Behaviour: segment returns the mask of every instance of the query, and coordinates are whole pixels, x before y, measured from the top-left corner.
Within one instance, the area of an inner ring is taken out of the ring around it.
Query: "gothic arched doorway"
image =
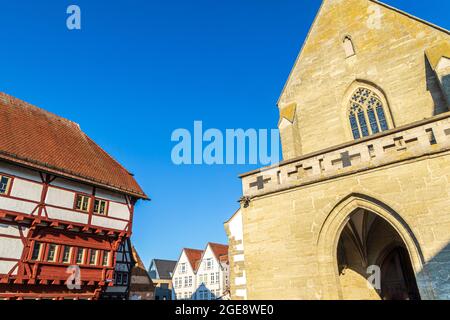
[[[351,214],[340,235],[338,244],[337,253],[339,279],[344,299],[372,299],[395,300],[413,300],[420,299],[420,296],[410,258],[405,244],[400,236],[396,231],[387,221],[376,214],[364,209],[357,209]],[[368,279],[375,286],[370,285]]]

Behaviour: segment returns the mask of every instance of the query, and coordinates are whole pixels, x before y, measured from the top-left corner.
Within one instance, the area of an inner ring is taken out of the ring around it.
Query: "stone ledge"
[[[243,191],[245,197],[252,197],[259,196],[330,179],[384,166],[394,163],[450,150],[450,112],[438,116],[358,140],[287,161],[282,162],[278,165],[265,168],[242,175]]]

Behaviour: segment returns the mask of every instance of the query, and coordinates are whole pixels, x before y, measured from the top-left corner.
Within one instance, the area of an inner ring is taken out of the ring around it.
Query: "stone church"
[[[279,164],[241,175],[243,190],[240,209],[225,225],[230,242],[231,296],[237,299],[450,299],[450,42],[449,31],[375,0],[324,0],[278,101],[280,116],[279,125],[284,160]]]

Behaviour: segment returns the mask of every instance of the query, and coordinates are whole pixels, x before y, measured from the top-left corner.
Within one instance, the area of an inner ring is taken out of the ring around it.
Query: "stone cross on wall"
[[[262,176],[258,176],[255,182],[249,184],[250,188],[255,187],[259,190],[263,189],[265,184],[269,182],[272,179],[270,178],[263,179],[265,178],[261,175]]]
[[[348,167],[352,165],[351,160],[351,159],[350,155],[348,151],[344,151],[346,152],[341,153],[341,159],[343,167],[344,168]]]

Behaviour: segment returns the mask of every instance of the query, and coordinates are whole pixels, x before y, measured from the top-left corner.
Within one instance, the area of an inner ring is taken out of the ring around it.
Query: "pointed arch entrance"
[[[400,215],[383,203],[366,195],[352,194],[340,201],[331,211],[326,218],[318,234],[317,242],[319,265],[319,272],[321,279],[321,298],[326,299],[397,299],[401,297],[407,299],[428,298],[432,296],[426,289],[416,285],[427,281],[421,272],[423,259],[418,242],[413,232]],[[366,279],[371,275],[366,268],[371,265],[377,265],[381,268],[382,286],[379,290],[369,290]],[[398,290],[388,291],[398,282]],[[403,296],[406,290],[408,297]]]
[[[402,239],[393,227],[384,219],[376,214],[364,209],[357,209],[350,216],[342,231],[338,241],[337,254],[337,260],[340,285],[344,299],[372,299],[395,300],[419,300],[420,296],[408,252]]]

